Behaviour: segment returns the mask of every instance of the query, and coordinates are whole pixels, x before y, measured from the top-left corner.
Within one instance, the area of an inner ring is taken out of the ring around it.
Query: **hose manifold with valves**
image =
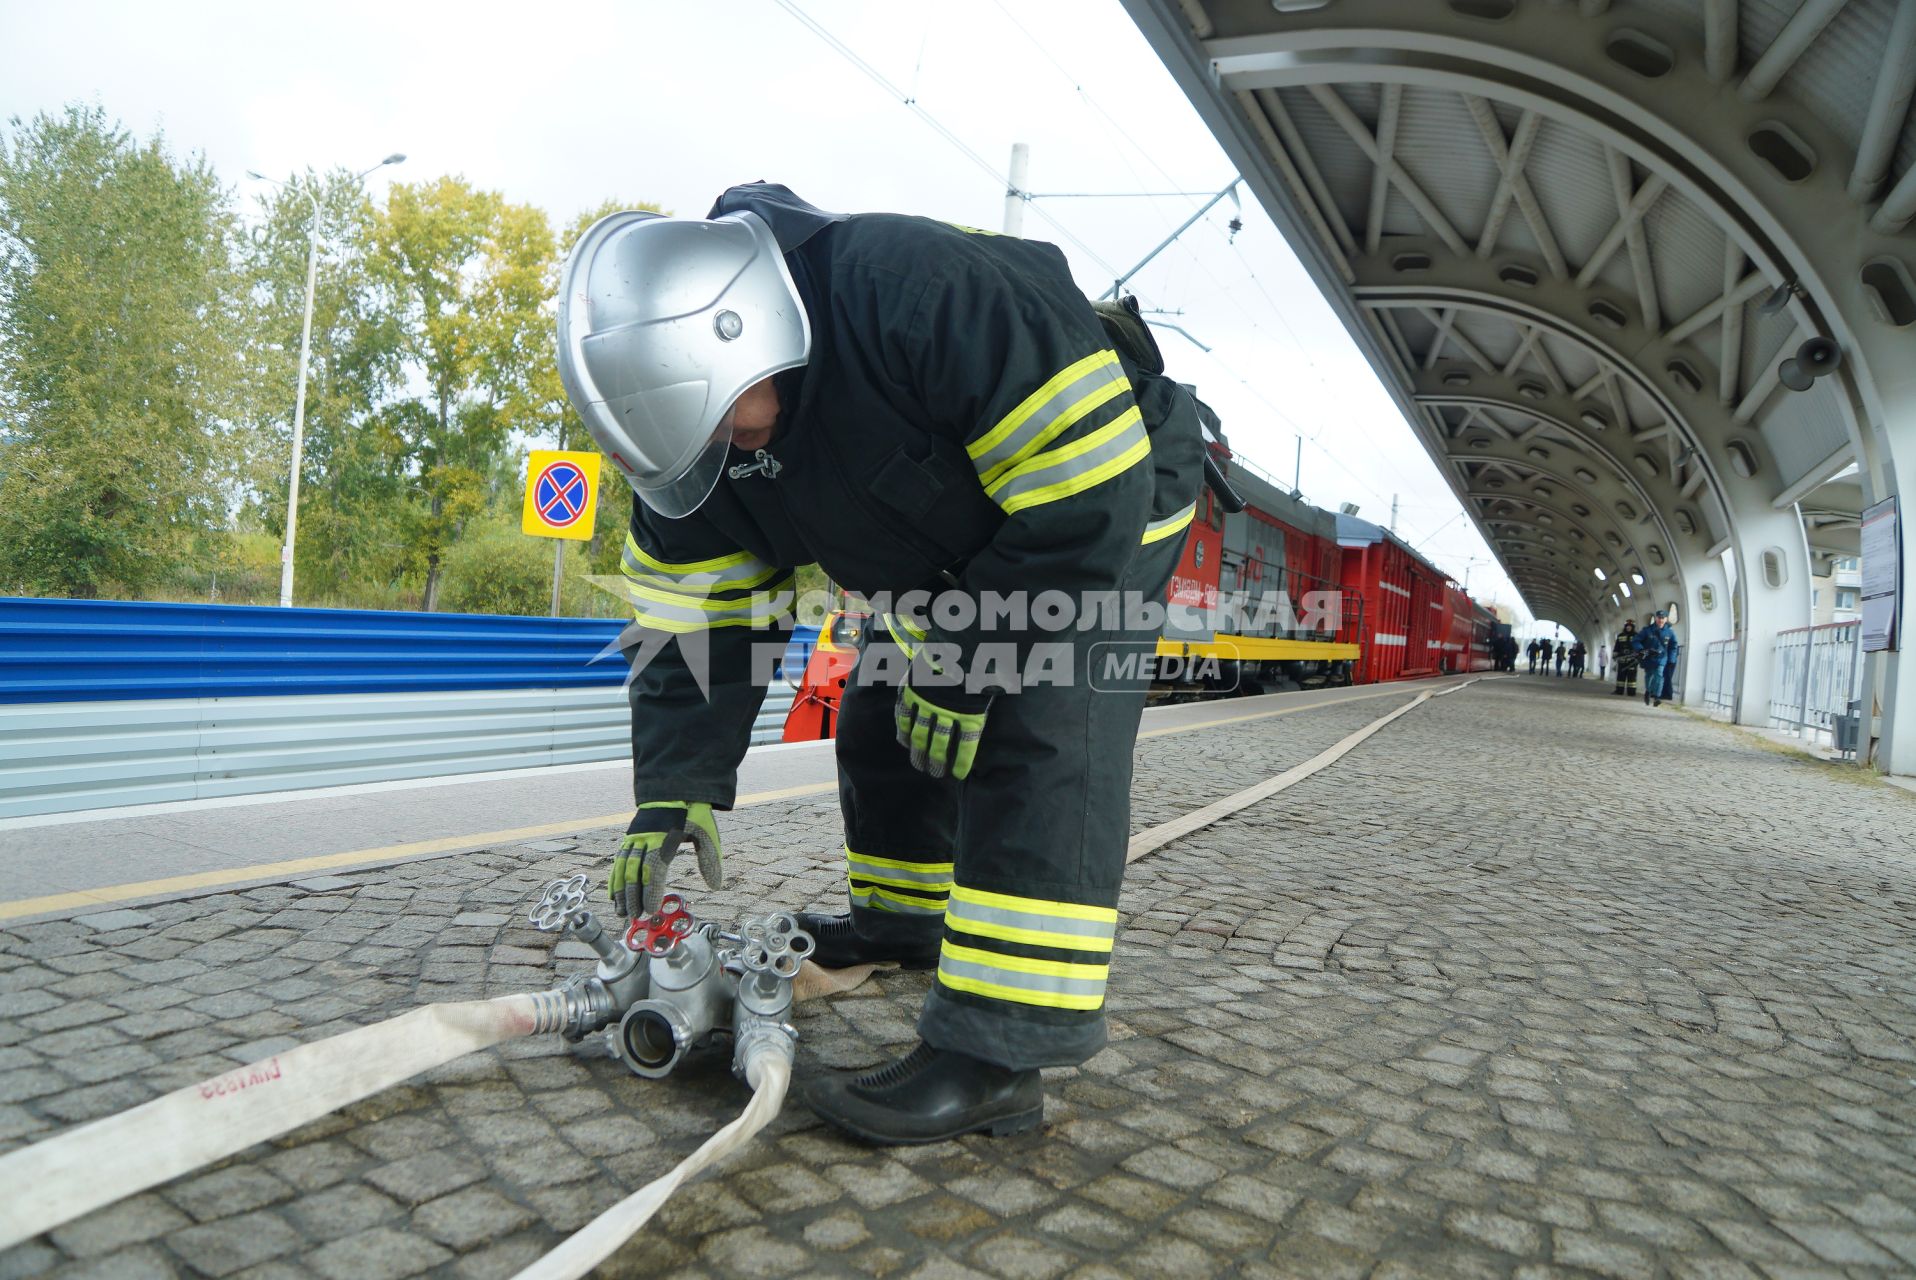
[[[671,1074],[695,1049],[722,1036],[732,1038],[734,1073],[750,1081],[755,1059],[770,1053],[790,1065],[796,1034],[790,1020],[795,997],[793,983],[814,942],[788,911],[748,919],[729,929],[696,920],[678,894],[666,894],[657,912],[633,920],[622,942],[609,935],[586,906],[586,877],[582,874],[549,883],[529,919],[542,932],[562,931],[591,947],[599,959],[593,974],[575,976],[541,998],[541,1021],[574,1042],[603,1029],[610,1053],[638,1076],[655,1079]]]

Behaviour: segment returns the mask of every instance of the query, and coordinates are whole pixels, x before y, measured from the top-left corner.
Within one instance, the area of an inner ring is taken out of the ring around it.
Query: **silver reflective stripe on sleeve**
[[[780,569],[742,551],[694,562],[670,563],[649,554],[628,532],[622,564],[627,596],[638,625],[679,635],[718,627],[766,625],[776,621],[792,605],[794,574],[775,582]]]
[[[1187,527],[1194,519],[1196,508],[1196,502],[1165,518],[1147,523],[1140,545],[1148,545],[1172,536]]]
[[[1001,472],[1060,435],[1101,405],[1130,389],[1115,352],[1106,349],[1081,359],[1054,376],[984,435],[967,447],[982,484],[990,484]]]
[[[1150,443],[1138,409],[1134,404],[1110,424],[1067,444],[1039,453],[1011,468],[985,490],[1008,514],[1068,497],[1097,485],[1150,456]]]
[[[636,621],[642,626],[675,633],[684,633],[726,626],[762,626],[772,624],[790,608],[794,598],[792,576],[768,590],[752,592],[749,596],[714,601],[628,584],[628,593]]]

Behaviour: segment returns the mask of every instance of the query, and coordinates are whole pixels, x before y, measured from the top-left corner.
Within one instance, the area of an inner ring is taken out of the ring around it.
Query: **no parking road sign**
[[[576,540],[589,540],[593,532],[601,458],[594,452],[556,451],[533,451],[530,456],[527,485],[522,512],[522,531],[529,535]]]

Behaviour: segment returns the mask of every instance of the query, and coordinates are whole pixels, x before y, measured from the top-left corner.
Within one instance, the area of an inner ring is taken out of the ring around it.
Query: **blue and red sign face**
[[[542,520],[556,528],[568,527],[578,521],[588,508],[589,484],[581,469],[572,462],[556,462],[547,466],[538,476],[535,484],[534,505]]]
[[[600,455],[584,452],[534,451],[531,456],[522,515],[522,530],[530,535],[585,540],[592,536]]]

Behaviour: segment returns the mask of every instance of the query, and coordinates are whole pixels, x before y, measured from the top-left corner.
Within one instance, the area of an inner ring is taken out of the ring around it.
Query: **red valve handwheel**
[[[658,912],[633,919],[624,940],[627,948],[653,956],[663,956],[670,952],[679,939],[691,933],[695,924],[693,917],[684,907],[682,898],[676,894],[667,894],[662,898]]]

